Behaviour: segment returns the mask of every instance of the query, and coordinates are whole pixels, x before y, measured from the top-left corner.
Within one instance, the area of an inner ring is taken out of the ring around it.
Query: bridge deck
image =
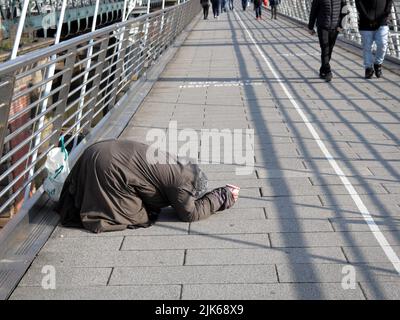
[[[152,128],[167,128],[170,122],[176,120],[179,128],[205,129],[210,128],[252,128],[255,132],[255,170],[251,175],[237,176],[234,164],[203,165],[211,181],[211,187],[232,183],[241,186],[241,197],[234,208],[203,221],[189,224],[177,221],[170,215],[164,214],[152,228],[94,235],[82,231],[58,227],[12,295],[12,299],[28,298],[181,299],[288,299],[305,298],[348,299],[400,298],[400,277],[360,212],[360,203],[365,205],[379,228],[378,237],[383,235],[389,244],[384,248],[393,262],[400,254],[400,223],[399,76],[387,70],[383,79],[364,80],[361,58],[336,46],[333,59],[334,78],[331,84],[318,80],[319,54],[317,38],[308,36],[304,29],[285,19],[272,20],[255,21],[252,10],[245,12],[237,9],[236,13],[223,14],[219,20],[200,20],[161,76],[121,137],[145,141],[146,132]],[[56,269],[56,290],[42,290],[43,265],[53,265]],[[343,267],[348,265],[355,267],[355,288],[345,290],[341,283],[348,283],[352,272]],[[341,168],[356,191],[351,196],[337,173]],[[329,151],[340,168],[335,171],[326,157]],[[316,140],[316,133],[321,138],[320,145]],[[317,131],[311,134],[309,126]]]

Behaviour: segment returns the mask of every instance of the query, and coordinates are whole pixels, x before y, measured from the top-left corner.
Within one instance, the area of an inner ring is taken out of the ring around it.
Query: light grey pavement
[[[255,129],[254,145],[255,171],[248,175],[235,175],[236,165],[227,163],[202,165],[210,180],[210,187],[232,183],[241,186],[241,197],[234,208],[202,221],[189,224],[177,221],[168,209],[154,227],[95,235],[82,231],[58,227],[12,295],[11,299],[69,299],[73,298],[122,299],[400,299],[400,277],[366,223],[354,201],[326,158],[284,90],[281,83],[287,88],[359,195],[396,256],[400,256],[400,125],[399,76],[384,69],[384,79],[364,81],[361,58],[336,46],[333,59],[334,78],[331,84],[318,80],[319,54],[317,38],[307,35],[304,29],[283,18],[271,21],[265,12],[263,22],[256,21],[252,10],[243,12],[237,8],[237,15],[231,12],[222,14],[219,20],[199,21],[173,59],[168,65],[123,134],[123,138],[144,141],[149,129],[159,128],[165,131],[171,121],[177,121],[178,128],[207,129]],[[56,270],[56,290],[41,289],[44,265],[53,265]],[[355,287],[345,290],[341,283],[351,283],[348,266],[354,267]],[[278,72],[276,77],[262,58],[258,47]],[[254,44],[238,20],[238,14],[259,47]],[[236,141],[232,148],[242,145]]]

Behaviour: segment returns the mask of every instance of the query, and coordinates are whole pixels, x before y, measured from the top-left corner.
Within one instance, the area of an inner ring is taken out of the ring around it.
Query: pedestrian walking
[[[270,1],[271,13],[271,19],[277,19],[277,10],[279,4],[280,6],[281,0],[268,0]]]
[[[226,0],[221,0],[221,7],[220,12],[223,13],[221,12],[226,12],[227,11],[226,8]]]
[[[234,8],[234,4],[233,0],[228,0],[229,5],[229,9],[232,11]]]
[[[242,0],[242,5],[243,11],[245,11],[248,5],[248,0]]]
[[[342,13],[342,9],[346,4],[346,0],[313,0],[309,19],[308,30],[311,35],[315,35],[314,27],[316,23],[317,27],[317,31],[321,50],[321,67],[319,73],[321,79],[324,79],[329,82],[333,78],[330,62],[333,50],[338,34],[341,29],[341,22],[345,14]]]
[[[262,9],[261,10],[262,4],[262,0],[255,0],[253,1],[254,3],[254,8],[256,15],[256,19],[259,20],[261,19]]]
[[[209,0],[200,0],[200,4],[202,5],[203,9],[204,20],[207,20],[208,19],[209,7],[210,5]]]
[[[211,0],[212,7],[214,18],[214,19],[218,19],[220,12],[220,0]]]
[[[388,20],[393,4],[393,0],[356,0],[356,6],[359,17],[359,28],[362,40],[365,75],[365,79],[371,79],[375,73],[376,77],[379,78],[382,76],[382,65],[384,61],[388,45],[388,39],[389,33]],[[372,52],[372,48],[374,41],[376,45],[376,49],[375,58]]]

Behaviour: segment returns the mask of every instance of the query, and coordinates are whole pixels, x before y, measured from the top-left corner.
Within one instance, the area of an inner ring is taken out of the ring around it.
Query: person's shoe
[[[374,66],[375,74],[377,78],[381,78],[382,76],[382,65],[378,64],[374,64]]]
[[[332,72],[328,72],[326,75],[325,79],[328,83],[329,82],[332,80],[333,76]]]
[[[367,79],[371,79],[373,77],[374,73],[374,69],[372,68],[367,68],[365,71],[365,78]]]
[[[320,79],[322,79],[328,82],[330,82],[331,81],[333,76],[332,73],[333,72],[326,72],[328,73],[320,72],[319,75]]]

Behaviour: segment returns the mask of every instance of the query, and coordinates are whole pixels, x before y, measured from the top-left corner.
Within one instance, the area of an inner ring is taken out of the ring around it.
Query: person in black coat
[[[321,66],[319,74],[321,79],[325,79],[327,81],[331,81],[332,77],[332,73],[330,63],[332,53],[338,34],[341,29],[341,23],[345,14],[342,14],[343,8],[346,4],[346,0],[313,0],[309,20],[308,28],[311,35],[315,35],[314,27],[316,23],[321,50]]]
[[[254,9],[256,13],[256,18],[257,20],[261,19],[261,15],[262,11],[261,10],[262,4],[262,0],[254,0]]]
[[[210,5],[209,0],[200,0],[200,4],[202,5],[203,9],[204,20],[208,19],[209,7]]]
[[[384,60],[388,44],[388,37],[389,33],[388,20],[393,4],[393,0],[356,0],[356,5],[359,16],[359,28],[362,39],[365,71],[365,78],[370,79],[375,73],[377,78],[382,77],[382,64]],[[372,46],[375,41],[377,48],[375,58],[372,53]]]
[[[248,4],[248,0],[242,0],[242,5],[243,11],[245,11]]]
[[[212,7],[214,18],[215,19],[217,19],[219,17],[220,11],[221,0],[211,0]]]
[[[277,8],[278,6],[281,2],[281,0],[270,0],[271,14],[271,19],[277,19]]]

